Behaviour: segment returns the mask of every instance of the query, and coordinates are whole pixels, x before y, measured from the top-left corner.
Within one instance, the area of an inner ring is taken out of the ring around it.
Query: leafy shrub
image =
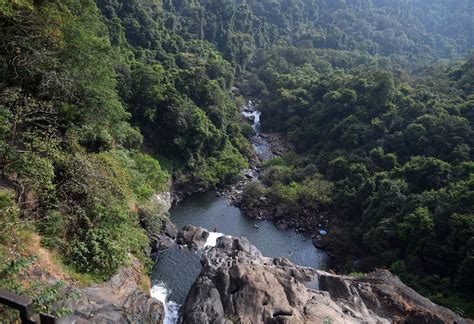
[[[246,205],[250,205],[261,197],[265,197],[268,193],[267,189],[259,182],[258,181],[254,181],[249,183],[248,183],[244,190],[242,197],[242,204]]]
[[[241,130],[243,135],[247,138],[249,138],[257,134],[251,125],[247,123],[243,123],[242,126],[242,130]]]
[[[78,295],[66,289],[64,283],[60,281],[52,284],[42,282],[35,280],[25,288],[18,280],[18,276],[30,267],[36,258],[32,257],[25,258],[21,257],[11,259],[11,261],[0,267],[0,287],[1,287],[17,294],[29,297],[33,299],[33,307],[36,312],[57,316],[64,316],[72,313],[70,309],[66,308],[54,309],[53,305],[57,302],[77,299]],[[10,311],[11,309],[0,307],[0,320],[7,320],[13,322],[18,319],[19,313]]]
[[[18,215],[19,209],[14,200],[13,193],[6,191],[0,190],[0,243],[4,244],[8,244],[13,237],[15,233],[18,226],[19,220]]]
[[[83,216],[82,225],[77,231],[67,251],[70,262],[80,271],[96,273],[105,277],[114,274],[121,265],[125,265],[129,260],[129,253],[133,254],[144,259],[144,253],[148,244],[148,241],[144,230],[138,227],[138,219],[136,214],[129,211],[125,211],[119,206],[106,206],[108,207],[97,206],[95,210],[88,216]]]

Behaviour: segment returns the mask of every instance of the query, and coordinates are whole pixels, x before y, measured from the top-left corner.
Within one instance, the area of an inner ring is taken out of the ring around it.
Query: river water
[[[194,195],[184,200],[170,210],[170,218],[179,229],[188,224],[208,229],[211,233],[206,245],[213,246],[218,236],[224,235],[239,236],[244,236],[261,251],[263,255],[270,257],[286,257],[296,264],[316,268],[324,267],[326,256],[324,252],[315,248],[310,239],[291,230],[279,230],[273,223],[266,221],[256,221],[245,217],[239,209],[231,205],[230,200],[223,196],[219,197],[214,191],[206,193]],[[177,323],[179,316],[179,307],[183,303],[190,288],[201,270],[200,259],[203,251],[192,251],[175,247],[161,253],[157,259],[152,274],[152,296],[165,303],[166,313],[165,324]],[[255,115],[253,127],[257,134],[252,140],[255,150],[262,159],[269,159],[271,155],[268,143],[260,136],[259,119],[260,113],[255,110],[250,101],[243,116]]]

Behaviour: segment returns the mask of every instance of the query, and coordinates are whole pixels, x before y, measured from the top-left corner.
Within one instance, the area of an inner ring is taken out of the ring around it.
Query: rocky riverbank
[[[141,271],[136,268],[141,266],[135,262],[131,267],[120,269],[118,273],[106,283],[85,288],[79,289],[69,288],[71,292],[76,293],[80,298],[55,304],[55,308],[66,308],[73,311],[72,315],[58,319],[56,323],[155,323],[162,324],[164,317],[164,305],[159,301],[152,297],[147,293],[140,289],[140,285],[143,280],[147,280]]]
[[[65,289],[70,293],[74,293],[79,298],[57,303],[54,307],[58,309],[68,309],[72,311],[72,315],[58,319],[58,323],[163,323],[165,316],[165,308],[162,302],[150,296],[149,289],[149,279],[144,272],[143,266],[131,255],[132,265],[120,269],[108,282],[79,289],[71,285]],[[142,217],[141,222],[142,227],[146,230],[150,243],[148,254],[152,259],[158,253],[176,244],[178,232],[175,225],[168,219],[167,215],[172,203],[172,194],[168,192],[155,193],[152,203],[157,207],[156,211],[160,215],[155,215],[160,222],[150,223],[149,219]],[[140,216],[143,211],[139,211]]]
[[[192,287],[182,309],[182,317],[183,323],[260,323],[446,323],[468,323],[464,319],[444,307],[438,306],[415,292],[387,271],[379,271],[357,278],[346,276],[339,276],[309,268],[300,267],[283,258],[266,258],[244,238],[220,237],[215,248],[207,249],[202,258],[202,271]]]
[[[283,230],[291,229],[308,237],[316,248],[324,250],[329,257],[327,264],[328,267],[340,272],[350,271],[354,271],[368,272],[378,266],[376,258],[372,257],[367,257],[368,253],[359,246],[358,246],[346,235],[351,229],[344,229],[341,224],[339,215],[334,211],[326,210],[322,208],[317,210],[301,208],[296,212],[289,213],[283,212],[278,203],[265,196],[253,196],[249,197],[243,197],[234,201],[234,205],[238,206],[247,217],[258,220],[267,220],[272,222],[279,228]],[[347,264],[351,265],[348,271]]]

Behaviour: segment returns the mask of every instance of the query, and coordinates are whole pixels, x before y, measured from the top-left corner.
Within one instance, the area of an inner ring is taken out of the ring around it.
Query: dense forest
[[[41,235],[42,246],[55,254],[59,264],[82,284],[106,279],[134,256],[146,265],[147,238],[140,222],[159,223],[163,213],[153,206],[154,192],[171,190],[204,190],[236,181],[254,155],[248,139],[249,127],[240,116],[241,94],[260,100],[264,131],[282,133],[293,146],[295,151],[265,164],[260,183],[251,183],[244,194],[244,201],[267,195],[277,216],[314,220],[323,212],[334,226],[333,239],[354,247],[341,268],[350,271],[369,271],[376,267],[389,268],[411,286],[437,301],[473,317],[474,229],[473,153],[474,83],[474,3],[470,0],[353,0],[132,0],[124,1],[112,0],[0,0],[0,236],[0,285],[19,293],[36,296],[41,307],[47,307],[44,283],[25,287],[15,279],[34,260],[25,253],[33,235]],[[54,299],[62,291],[54,288]]]
[[[60,263],[79,280],[86,282],[104,279],[115,273],[119,266],[129,263],[131,254],[148,264],[145,252],[149,242],[139,222],[157,223],[163,215],[152,201],[155,191],[169,191],[171,179],[179,186],[195,185],[198,189],[232,181],[246,165],[251,146],[241,133],[236,105],[230,91],[234,75],[232,66],[208,42],[185,39],[168,31],[163,25],[163,17],[156,17],[156,7],[131,2],[129,7],[115,4],[117,8],[91,1],[45,1],[40,4],[27,1],[1,2],[0,36],[2,43],[0,55],[1,81],[0,109],[1,123],[0,150],[2,178],[0,229],[1,285],[18,292],[43,298],[42,288],[25,288],[12,279],[34,260],[24,257],[32,232],[42,235],[42,245],[56,253]]]
[[[252,197],[267,196],[275,207],[274,214],[279,218],[290,214],[299,222],[308,223],[317,228],[321,212],[337,218],[339,228],[333,233],[335,241],[347,243],[340,249],[353,251],[345,256],[347,269],[367,271],[374,268],[388,267],[409,284],[440,302],[453,290],[468,294],[472,293],[473,253],[474,205],[473,178],[473,103],[472,99],[474,56],[467,61],[454,65],[415,87],[397,80],[392,73],[378,70],[349,72],[331,71],[309,77],[307,73],[294,72],[276,77],[269,85],[269,93],[262,102],[262,119],[267,130],[283,132],[294,145],[296,153],[270,161],[263,172],[262,185],[254,184],[248,187],[246,196],[252,204]],[[271,79],[272,66],[265,68],[264,76]],[[443,91],[432,91],[441,86]]]

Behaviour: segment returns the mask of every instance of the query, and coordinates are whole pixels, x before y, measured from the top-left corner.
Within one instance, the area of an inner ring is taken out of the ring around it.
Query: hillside
[[[123,266],[138,262],[145,273],[151,264],[147,254],[149,243],[143,223],[158,231],[167,215],[154,201],[156,192],[197,192],[225,186],[238,181],[255,156],[248,138],[253,132],[238,111],[247,98],[259,99],[264,131],[280,133],[296,150],[265,164],[259,184],[251,183],[243,194],[243,206],[265,196],[271,203],[273,217],[304,223],[311,231],[318,231],[317,217],[324,214],[332,228],[329,236],[339,271],[370,271],[377,267],[388,268],[413,288],[460,313],[473,316],[474,222],[473,190],[474,42],[474,3],[469,0],[402,1],[370,0],[233,0],[95,0],[0,0],[0,261],[0,286],[21,294],[37,297],[37,307],[48,313],[53,300],[65,298],[57,286],[48,297],[41,292],[51,286],[46,281],[22,282],[39,252],[52,254],[54,274],[77,286],[108,280]],[[337,248],[354,247],[343,257],[337,254]],[[42,247],[28,248],[29,242],[40,240]]]

